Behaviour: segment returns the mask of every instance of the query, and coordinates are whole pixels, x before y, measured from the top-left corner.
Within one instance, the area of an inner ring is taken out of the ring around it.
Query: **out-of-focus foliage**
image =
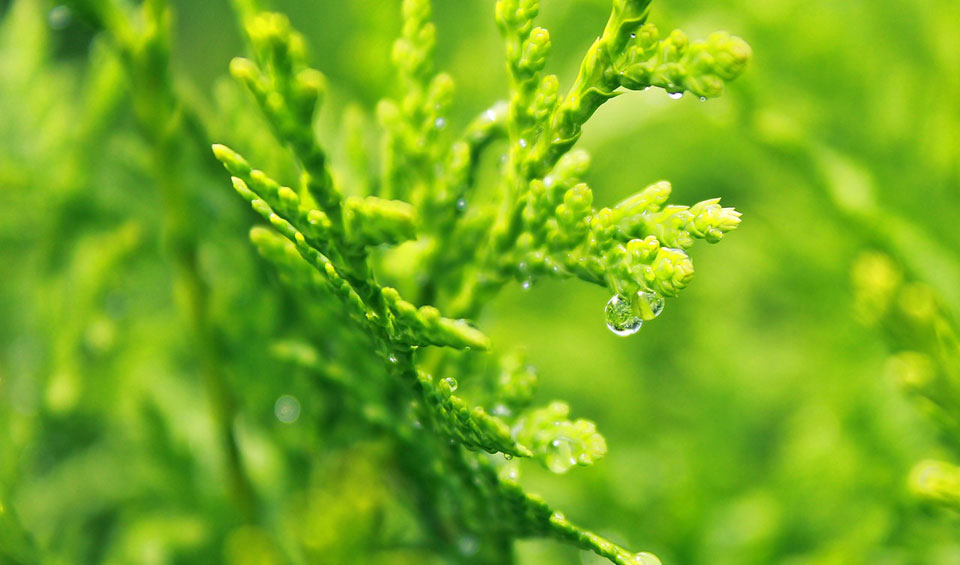
[[[957,477],[956,321],[960,310],[960,43],[960,7],[955,2],[680,0],[653,4],[650,19],[662,29],[683,28],[694,38],[722,28],[749,39],[756,56],[746,74],[714,101],[653,91],[610,99],[577,134],[593,160],[585,178],[596,202],[616,203],[660,178],[670,178],[676,201],[703,202],[721,194],[749,218],[732,238],[698,253],[698,283],[631,339],[616,338],[603,325],[609,290],[520,273],[477,321],[497,349],[523,342],[527,352],[492,363],[471,351],[457,370],[483,380],[435,383],[435,402],[456,426],[455,393],[478,405],[497,394],[511,411],[533,406],[525,421],[564,419],[598,453],[591,427],[569,416],[559,397],[603,431],[608,454],[590,468],[558,477],[544,467],[511,459],[500,474],[542,495],[570,518],[627,547],[646,548],[667,563],[956,563],[960,558]],[[227,1],[144,3],[154,20],[171,22],[174,41],[139,23],[140,12],[96,13],[97,2],[74,2],[70,8],[36,0],[0,3],[0,561],[155,563],[430,562],[419,509],[436,504],[392,466],[420,458],[416,445],[381,441],[386,414],[339,403],[355,372],[389,383],[374,346],[335,299],[295,262],[297,251],[265,229],[246,235],[257,219],[230,190],[207,142],[222,140],[285,185],[299,186],[298,169],[247,92],[224,72],[246,43]],[[380,166],[372,116],[383,94],[400,95],[390,60],[392,42],[402,32],[398,1],[317,2],[274,2],[304,33],[312,65],[327,74],[326,100],[312,128],[329,150],[333,180],[369,194],[368,175]],[[492,1],[435,2],[437,67],[450,72],[458,90],[441,129],[459,132],[509,89]],[[609,14],[610,0],[544,1],[537,24],[550,29],[551,57],[543,71],[569,86]],[[551,542],[525,541],[515,546],[519,563],[599,563],[593,555]],[[384,252],[376,258],[402,297],[417,291],[403,260]],[[510,148],[494,145],[476,184],[495,185],[496,156]],[[383,231],[351,219],[363,237],[403,239],[407,228]],[[515,437],[533,452],[553,442],[533,430]],[[466,535],[453,540],[461,554],[476,554],[481,540]],[[383,405],[383,398],[360,398],[360,405]],[[655,81],[637,66],[634,79]],[[335,327],[338,347],[324,346]],[[463,198],[468,213],[481,203]]]

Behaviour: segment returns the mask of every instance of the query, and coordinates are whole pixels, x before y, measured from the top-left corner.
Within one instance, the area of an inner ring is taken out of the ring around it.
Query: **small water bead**
[[[443,129],[446,125],[447,122],[445,118],[441,117],[437,117],[434,123],[435,128],[439,130],[439,129]]]
[[[679,99],[683,96],[683,92],[670,92],[672,93],[668,93],[669,97],[674,100]]]
[[[456,391],[458,386],[457,380],[451,377],[443,378],[443,381],[449,388],[451,392]]]
[[[300,412],[300,403],[296,398],[290,395],[283,395],[276,400],[275,407],[275,417],[281,422],[289,424],[293,423],[298,419]]]
[[[48,23],[51,29],[58,30],[62,30],[71,24],[73,18],[73,14],[70,8],[65,5],[59,5],[52,8],[48,13]]]
[[[525,291],[529,290],[532,286],[532,282],[530,280],[526,280],[521,283],[521,288]]]
[[[392,354],[389,354],[387,359],[389,363],[394,364],[398,362],[396,355]]]
[[[528,143],[526,139],[522,138],[518,142],[521,148],[526,148]]]
[[[458,211],[464,211],[467,207],[467,203],[466,199],[461,197],[462,198],[457,199],[455,204]]]
[[[479,548],[479,544],[476,538],[470,535],[464,535],[457,542],[458,549],[463,556],[471,556],[476,554]]]
[[[613,296],[608,302],[604,310],[607,327],[615,334],[621,336],[627,336],[635,334],[641,328],[643,321],[641,317],[635,312],[633,304],[629,299],[618,294]]]
[[[703,96],[700,96],[699,99],[700,102],[705,102],[707,101],[707,97]]]
[[[564,437],[558,437],[551,442],[551,448],[544,461],[550,471],[559,474],[565,473],[578,463],[574,454],[574,447],[573,442],[570,438]]]
[[[652,320],[661,314],[665,305],[665,301],[662,296],[654,292],[639,291],[637,294],[638,302],[637,301],[640,317],[644,320]]]
[[[632,565],[662,565],[661,560],[653,554],[646,552],[640,552],[633,555],[628,562]]]

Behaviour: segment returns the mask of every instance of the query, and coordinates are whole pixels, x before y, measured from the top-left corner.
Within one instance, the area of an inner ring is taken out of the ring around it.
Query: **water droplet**
[[[528,143],[526,139],[525,138],[521,138],[518,142],[521,148],[526,148]]]
[[[672,92],[667,95],[672,99],[677,100],[675,99],[680,99],[683,95],[683,93],[681,92]]]
[[[276,400],[275,407],[275,417],[281,422],[289,424],[293,423],[299,418],[300,410],[300,403],[296,398],[290,395],[283,395]]]
[[[439,117],[435,119],[434,125],[436,129],[443,129],[446,125],[446,119],[442,117]]]
[[[515,482],[519,479],[519,470],[515,462],[511,462],[502,468],[499,474],[501,480],[506,480],[510,481]]]
[[[491,109],[489,109],[485,111],[484,115],[485,119],[491,122],[495,122],[496,120],[496,116],[495,112]]]
[[[604,310],[607,327],[615,334],[621,336],[628,336],[634,334],[641,328],[643,320],[634,310],[633,305],[630,300],[618,294],[613,296],[608,302]]]
[[[532,283],[530,280],[526,280],[522,282],[521,287],[525,291],[530,289],[532,285]]]
[[[707,101],[707,97],[703,96],[700,96],[699,99],[700,102],[705,102]]]
[[[467,203],[466,199],[461,197],[461,198],[457,199],[456,203],[455,204],[458,211],[464,211],[467,207]]]
[[[636,33],[630,33],[630,38],[635,39],[636,37]]]
[[[566,519],[564,514],[563,513],[559,511],[555,511],[551,516],[551,521],[554,522],[562,522]]]
[[[543,182],[544,186],[548,188],[553,186],[553,185],[555,181],[553,176],[548,175],[543,178]]]
[[[456,391],[458,386],[458,382],[453,377],[448,377],[443,379],[443,381],[449,388],[450,392]]]
[[[48,13],[48,23],[51,28],[55,30],[62,30],[71,24],[73,16],[71,9],[65,5],[59,5],[52,8]]]
[[[480,547],[476,538],[470,535],[464,535],[457,542],[458,549],[460,553],[466,556],[471,556],[475,554]]]
[[[574,456],[574,442],[569,438],[561,436],[554,439],[550,444],[551,448],[544,461],[550,471],[559,474],[565,473],[578,462]]]
[[[653,554],[646,552],[635,553],[628,562],[632,565],[662,565],[662,562]]]
[[[506,453],[503,455],[505,460],[512,460],[514,456],[508,453]]]
[[[394,364],[398,362],[396,355],[392,354],[389,354],[387,360],[392,364]]]
[[[643,320],[652,320],[661,314],[665,305],[665,301],[663,297],[654,292],[649,292],[641,291],[637,293],[640,316]]]

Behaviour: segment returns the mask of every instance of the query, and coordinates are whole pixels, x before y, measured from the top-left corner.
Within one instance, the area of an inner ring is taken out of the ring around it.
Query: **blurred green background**
[[[655,180],[670,179],[678,203],[717,197],[743,212],[743,225],[718,245],[695,250],[697,274],[690,289],[632,338],[619,338],[604,328],[605,291],[575,282],[536,281],[529,290],[509,286],[478,323],[501,349],[522,343],[541,374],[540,400],[568,399],[578,415],[595,420],[610,445],[607,457],[595,466],[557,477],[530,464],[522,483],[579,522],[635,549],[653,551],[667,563],[890,563],[960,563],[960,517],[916,503],[906,489],[906,476],[917,459],[943,455],[934,429],[884,373],[889,350],[878,333],[856,323],[849,270],[858,254],[873,246],[909,258],[955,316],[960,302],[960,8],[956,1],[831,0],[659,0],[650,17],[661,29],[682,28],[695,38],[721,28],[747,39],[755,53],[749,69],[719,100],[671,99],[663,92],[629,93],[606,104],[585,128],[581,145],[594,157],[588,180],[600,205],[612,204]],[[39,0],[0,1],[0,372],[0,501],[56,563],[270,562],[274,532],[230,529],[230,512],[202,385],[175,302],[147,149],[120,88],[112,100],[85,86],[99,77],[87,64],[104,50],[91,47],[92,30],[84,21]],[[377,445],[349,446],[327,439],[331,399],[305,376],[264,354],[274,338],[298,337],[299,311],[274,275],[254,257],[245,238],[251,219],[207,155],[197,150],[186,173],[205,222],[199,261],[210,285],[211,309],[220,321],[227,369],[238,396],[240,448],[277,531],[285,531],[304,491],[317,494],[307,515],[343,547],[362,547],[369,515],[396,487],[365,456]],[[344,107],[355,100],[371,115],[378,98],[395,91],[388,50],[400,27],[397,0],[274,2],[308,38],[313,65],[327,74],[331,86],[319,126],[336,160]],[[283,158],[241,90],[225,77],[229,59],[244,50],[228,0],[177,1],[172,73],[216,139],[283,166]],[[438,66],[457,79],[454,130],[506,92],[502,45],[493,22],[493,0],[437,0]],[[555,50],[548,68],[567,86],[610,10],[608,0],[542,0],[540,24],[550,30]],[[528,541],[519,544],[520,563],[599,563],[598,558],[552,542]],[[300,416],[292,425],[277,420],[274,403],[284,394],[299,399]],[[16,536],[0,517],[0,550]]]

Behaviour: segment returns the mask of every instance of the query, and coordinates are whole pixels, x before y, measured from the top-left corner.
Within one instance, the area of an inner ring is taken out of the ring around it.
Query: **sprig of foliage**
[[[950,315],[931,286],[912,277],[886,253],[874,251],[861,254],[853,268],[856,310],[862,322],[881,331],[894,352],[887,362],[888,372],[903,391],[910,396],[918,408],[935,423],[940,432],[941,439],[955,461],[960,457],[960,335]],[[960,511],[960,466],[946,461],[929,459],[916,464],[910,474],[909,482],[912,492],[922,499]]]
[[[742,71],[751,51],[743,41],[721,33],[691,44],[680,31],[660,40],[656,28],[646,22],[647,0],[615,0],[606,28],[586,54],[571,89],[561,97],[556,75],[542,75],[550,48],[549,32],[533,24],[539,8],[538,0],[499,0],[494,15],[504,38],[511,89],[509,101],[494,103],[452,141],[445,121],[455,87],[450,76],[432,70],[435,33],[428,0],[403,1],[403,27],[391,56],[399,72],[400,97],[382,100],[376,111],[384,131],[379,179],[360,185],[372,187],[369,195],[339,184],[312,126],[326,80],[306,63],[305,41],[280,14],[240,8],[252,57],[233,60],[230,73],[249,89],[276,138],[290,149],[302,173],[295,188],[283,186],[225,145],[214,145],[214,153],[233,177],[233,187],[274,229],[254,228],[250,237],[263,255],[299,287],[338,299],[346,316],[371,340],[386,370],[385,380],[364,381],[362,372],[336,373],[348,406],[397,440],[399,467],[417,487],[415,496],[430,548],[473,562],[509,562],[514,538],[545,535],[591,550],[619,564],[660,562],[648,553],[633,553],[574,525],[517,484],[517,461],[490,461],[482,452],[513,458],[535,458],[557,474],[603,457],[608,446],[591,421],[570,419],[568,405],[559,401],[540,408],[529,406],[536,375],[509,355],[502,358],[503,372],[477,370],[476,359],[491,348],[490,340],[470,321],[503,285],[515,278],[527,285],[534,276],[575,277],[606,287],[615,295],[607,309],[608,325],[619,334],[631,333],[663,310],[663,296],[673,297],[692,279],[693,265],[685,250],[697,239],[716,242],[740,223],[739,213],[713,199],[689,207],[669,205],[670,183],[657,182],[612,208],[594,208],[592,190],[582,181],[590,160],[583,151],[571,151],[589,117],[621,87],[638,91],[652,86],[711,98]],[[496,187],[476,185],[480,154],[501,139],[508,147]],[[396,259],[422,274],[419,281],[397,281],[410,297],[383,283],[377,271]]]

